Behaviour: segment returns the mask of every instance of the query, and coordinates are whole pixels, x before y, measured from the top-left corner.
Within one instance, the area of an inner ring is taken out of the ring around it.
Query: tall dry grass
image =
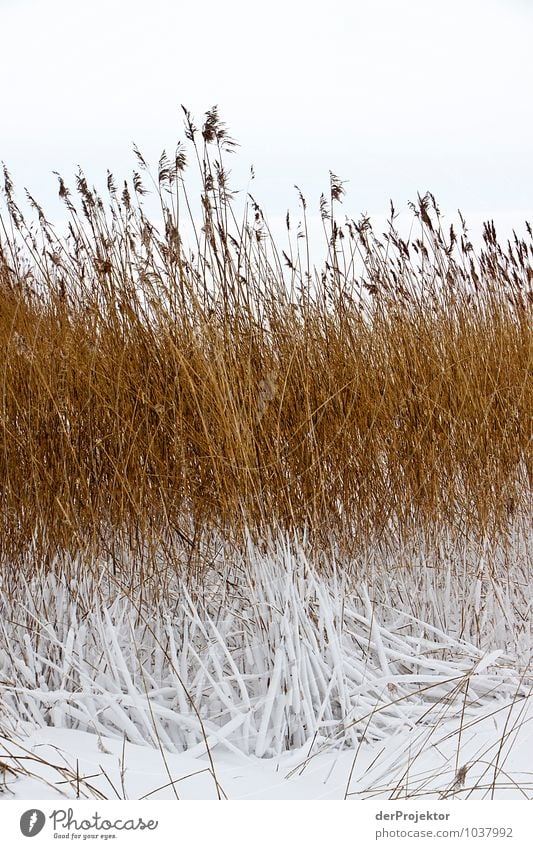
[[[23,212],[7,170],[4,175],[5,208],[0,221],[0,558],[3,564],[41,563],[82,551],[142,566],[187,545],[189,569],[200,569],[202,546],[212,532],[238,545],[246,528],[257,541],[280,528],[296,532],[320,547],[336,544],[353,553],[374,544],[391,550],[418,535],[431,545],[443,538],[504,544],[516,523],[527,521],[531,504],[533,380],[533,243],[518,237],[501,247],[492,223],[485,224],[483,249],[474,251],[464,221],[461,232],[445,231],[435,199],[429,193],[412,205],[416,236],[405,240],[397,230],[393,208],[387,233],[378,237],[368,219],[340,221],[343,186],[334,173],[319,206],[326,236],[324,268],[311,268],[306,201],[301,195],[301,220],[295,230],[287,216],[287,243],[276,245],[258,203],[250,197],[243,217],[238,217],[225,163],[234,144],[214,108],[198,130],[185,112],[186,147],[180,143],[172,160],[163,153],[154,178],[138,150],[139,170],[120,189],[109,172],[105,200],[79,171],[74,191],[58,176],[60,193],[69,216],[68,235],[58,234],[35,199],[26,194],[34,215]],[[191,152],[201,179],[201,222],[197,221],[185,174]],[[160,205],[159,214],[146,213],[147,186]]]

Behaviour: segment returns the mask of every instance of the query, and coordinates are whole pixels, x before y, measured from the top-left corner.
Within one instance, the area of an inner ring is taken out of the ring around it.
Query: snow
[[[64,798],[131,799],[215,799],[219,797],[236,800],[255,799],[376,799],[413,798],[528,799],[533,797],[533,773],[530,766],[533,747],[533,701],[529,698],[495,703],[490,711],[484,710],[462,727],[450,721],[408,733],[396,733],[383,743],[362,745],[358,751],[306,747],[267,759],[213,749],[214,773],[208,757],[177,754],[71,729],[39,728],[17,742],[3,740],[0,746],[0,760],[21,768],[19,776],[7,775],[3,798],[32,800]]]
[[[500,564],[500,579],[484,559],[448,558],[436,568],[423,549],[403,567],[360,563],[350,579],[348,569],[318,570],[298,545],[279,542],[271,551],[249,551],[246,562],[217,571],[210,591],[195,592],[174,577],[150,604],[147,584],[142,589],[144,600],[86,569],[38,576],[8,593],[0,587],[0,785],[4,799],[88,798],[161,799],[366,799],[533,798],[532,697],[530,563],[527,553]]]

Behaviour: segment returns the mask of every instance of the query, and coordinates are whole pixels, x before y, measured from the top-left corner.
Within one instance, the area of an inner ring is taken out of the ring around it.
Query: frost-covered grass
[[[479,791],[516,784],[528,796],[529,779],[509,779],[505,765],[527,722],[532,684],[530,574],[526,545],[516,544],[513,564],[503,555],[498,578],[479,554],[430,563],[425,553],[396,568],[370,560],[350,570],[332,560],[327,579],[299,544],[287,540],[265,551],[250,547],[241,560],[215,569],[208,584],[187,587],[178,579],[163,601],[151,606],[141,586],[127,593],[103,571],[100,582],[80,564],[74,578],[51,573],[20,580],[15,595],[1,595],[0,685],[5,749],[25,730],[46,729],[76,729],[103,738],[160,751],[160,758],[183,752],[215,781],[220,757],[241,764],[243,757],[272,761],[299,752],[299,768],[333,762],[349,750],[357,780],[345,776],[349,794],[439,794],[464,786]],[[493,716],[492,735],[477,734]],[[377,759],[367,774],[370,752]],[[461,770],[476,779],[461,781]]]

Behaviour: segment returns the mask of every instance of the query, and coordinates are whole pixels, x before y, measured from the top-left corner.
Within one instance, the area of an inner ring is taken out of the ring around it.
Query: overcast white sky
[[[235,184],[245,190],[250,164],[257,171],[253,191],[271,216],[283,215],[288,206],[296,207],[294,184],[300,185],[312,206],[327,186],[329,168],[348,181],[345,212],[385,214],[391,197],[401,209],[419,191],[432,190],[443,209],[519,222],[533,211],[533,50],[533,2],[529,0],[338,0],[330,6],[310,0],[270,0],[261,4],[236,0],[202,0],[198,4],[160,0],[0,0],[0,157],[13,173],[17,187],[28,186],[49,211],[58,193],[52,169],[70,176],[80,163],[93,182],[100,182],[108,166],[119,176],[129,176],[133,164],[132,140],[153,160],[183,137],[180,104],[185,103],[197,117],[215,103],[241,147],[232,164]]]

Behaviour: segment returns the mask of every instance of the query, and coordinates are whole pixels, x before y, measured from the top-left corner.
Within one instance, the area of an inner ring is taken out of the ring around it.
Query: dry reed
[[[343,183],[332,173],[329,196],[319,203],[328,245],[323,269],[310,267],[305,200],[301,196],[302,222],[295,232],[287,216],[287,242],[283,250],[275,243],[259,205],[251,197],[240,220],[224,163],[234,144],[214,108],[198,130],[185,112],[186,136],[201,175],[201,223],[196,220],[185,180],[186,148],[180,144],[173,159],[163,154],[154,178],[138,150],[139,170],[120,190],[108,172],[106,201],[79,171],[73,193],[59,176],[59,191],[69,215],[68,235],[58,234],[35,199],[26,195],[34,214],[23,213],[7,169],[4,175],[5,212],[0,219],[0,558],[1,564],[46,563],[84,551],[142,571],[161,554],[189,548],[188,568],[202,569],[199,552],[211,532],[239,546],[247,531],[258,541],[281,529],[301,534],[320,549],[335,543],[352,553],[376,544],[390,551],[417,537],[432,545],[443,538],[505,544],[517,523],[528,521],[532,467],[533,355],[532,311],[533,243],[517,237],[502,248],[492,223],[485,224],[482,249],[474,251],[464,221],[460,232],[445,232],[436,201],[430,193],[413,203],[417,237],[402,239],[392,207],[388,232],[378,239],[368,219],[339,221]],[[147,215],[144,181],[149,180],[161,212]],[[194,251],[187,249],[186,232],[192,233]]]

